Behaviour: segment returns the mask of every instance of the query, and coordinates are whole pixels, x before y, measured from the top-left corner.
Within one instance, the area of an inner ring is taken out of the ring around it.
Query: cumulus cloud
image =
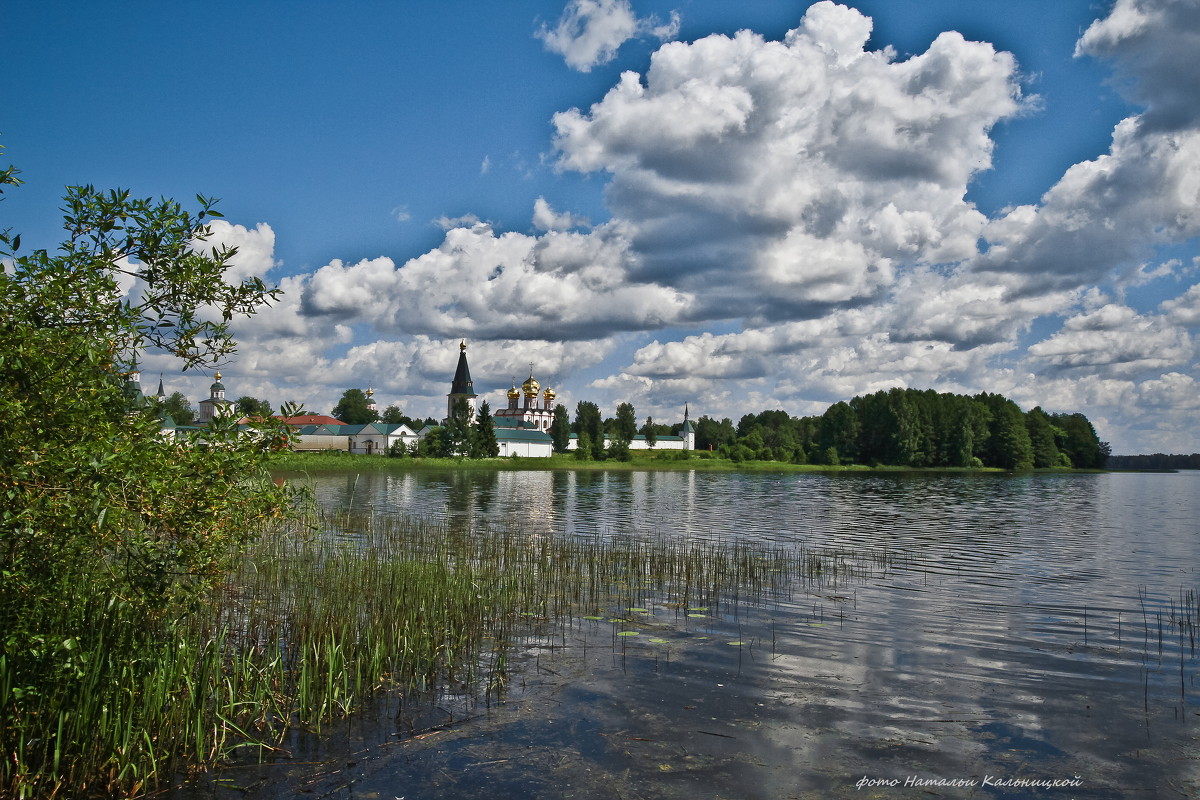
[[[581,399],[624,399],[657,417],[691,403],[693,415],[734,416],[775,406],[795,414],[820,413],[826,403],[893,386],[1004,393],[1025,406],[1088,413],[1112,439],[1169,444],[1169,427],[1147,427],[1128,408],[1162,408],[1163,426],[1195,428],[1195,347],[1188,329],[1200,324],[1200,287],[1184,284],[1156,309],[1134,308],[1131,288],[1195,275],[1155,250],[1200,236],[1200,128],[1182,98],[1195,98],[1194,3],[1121,0],[1080,38],[1077,53],[1109,60],[1146,113],[1117,124],[1107,154],[1072,166],[1033,204],[1010,208],[990,220],[966,199],[972,179],[991,167],[993,126],[1028,109],[1013,56],[951,32],[938,36],[926,51],[901,60],[890,49],[867,50],[873,23],[862,13],[830,2],[813,3],[795,29],[776,42],[748,31],[662,45],[644,75],[625,72],[599,102],[554,115],[554,162],[558,170],[604,175],[610,221],[595,225],[538,197],[530,221],[539,234],[504,232],[472,215],[437,221],[446,233],[440,246],[409,260],[332,261],[311,274],[284,280],[285,301],[261,313],[248,370],[276,370],[290,381],[372,383],[400,397],[422,398],[439,415],[459,336],[467,336],[476,384],[498,393],[533,360],[540,379],[576,381],[582,369],[620,351],[622,363],[591,381]],[[542,39],[582,69],[603,62],[631,35],[646,35],[628,3],[578,0]]]
[[[1023,107],[1015,62],[1010,55],[952,33],[937,37],[927,52],[898,63],[891,51],[865,51],[872,21],[857,11],[824,1],[811,6],[798,27],[778,43],[748,31],[664,45],[654,55],[645,79],[631,72],[586,112],[574,109],[554,115],[559,169],[611,174],[607,200],[640,258],[632,274],[714,299],[701,315],[742,317],[761,322],[828,313],[832,306],[851,306],[876,300],[905,266],[958,261],[972,256],[987,219],[963,198],[970,178],[991,164],[990,127]]]
[[[1037,206],[1020,206],[988,225],[984,233],[991,247],[973,263],[976,270],[1020,275],[1024,293],[1078,287],[1104,281],[1117,270],[1125,270],[1131,283],[1141,280],[1140,261],[1152,254],[1154,245],[1183,241],[1200,234],[1200,131],[1162,132],[1144,129],[1136,117],[1122,121],[1115,130],[1109,154],[1072,166]]]
[[[554,27],[543,24],[536,33],[548,50],[564,57],[569,67],[584,72],[611,61],[622,44],[630,39],[640,36],[651,36],[661,41],[673,38],[678,32],[680,21],[677,13],[672,12],[670,21],[663,23],[654,17],[638,18],[628,0],[570,0]]]
[[[369,324],[381,332],[431,333],[495,338],[507,335],[536,339],[550,331],[562,339],[590,338],[621,330],[638,330],[658,328],[685,314],[692,300],[674,289],[631,281],[625,266],[628,256],[620,239],[553,231],[539,237],[516,233],[498,234],[484,222],[449,229],[442,246],[398,266],[385,256],[348,265],[336,260],[316,271],[302,288],[301,314]]]
[[[535,202],[533,218],[534,227],[543,231],[562,231],[577,227],[585,227],[589,225],[589,220],[566,212],[556,212],[543,197],[538,197]]]
[[[1200,65],[1195,56],[1200,47],[1200,4],[1184,0],[1117,0],[1110,13],[1092,24],[1077,43],[1076,54],[1110,60],[1116,68],[1117,76],[1116,84],[1128,98],[1148,109],[1138,122],[1148,129],[1170,131],[1194,127],[1200,119],[1200,107],[1195,100],[1200,94]]]
[[[261,222],[251,229],[219,219],[209,221],[210,234],[203,242],[197,242],[195,246],[206,251],[216,247],[236,248],[237,252],[230,262],[230,267],[225,274],[227,282],[234,283],[253,277],[262,278],[280,263],[274,259],[275,233],[268,224]]]
[[[1029,346],[1028,351],[1035,361],[1060,369],[1087,369],[1093,375],[1132,376],[1167,369],[1187,361],[1192,355],[1192,346],[1186,332],[1168,324],[1160,317],[1139,315],[1130,307],[1110,304],[1089,313],[1080,314],[1065,321],[1061,330],[1048,338]]]

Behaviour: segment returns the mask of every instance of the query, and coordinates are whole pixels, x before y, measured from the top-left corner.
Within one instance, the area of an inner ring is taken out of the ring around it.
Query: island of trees
[[[998,394],[981,393],[971,396],[923,390],[894,388],[836,403],[819,416],[796,418],[781,410],[744,415],[735,427],[730,419],[714,420],[703,416],[697,422],[697,449],[717,452],[735,461],[769,460],[828,465],[851,464],[921,467],[992,467],[1012,470],[1056,468],[1102,469],[1111,451],[1108,443],[1100,440],[1091,422],[1082,413],[1047,413],[1038,406],[1024,413],[1016,403]]]

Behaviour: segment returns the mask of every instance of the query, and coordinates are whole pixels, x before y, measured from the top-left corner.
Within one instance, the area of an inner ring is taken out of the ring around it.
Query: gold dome
[[[513,384],[507,393],[507,397],[511,400],[519,399],[520,395],[520,392],[515,384],[515,378]]]
[[[529,378],[522,384],[522,389],[526,397],[531,398],[536,398],[540,390],[540,384],[535,380],[531,371]]]
[[[556,397],[556,393],[551,387],[547,386],[543,393],[545,400],[549,401],[553,401]]]

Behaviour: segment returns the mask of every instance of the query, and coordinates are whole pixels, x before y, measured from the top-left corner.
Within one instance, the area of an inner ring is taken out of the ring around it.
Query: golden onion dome
[[[511,387],[507,392],[507,396],[510,400],[514,400],[519,398],[520,392],[515,384],[515,378]]]
[[[540,384],[535,380],[532,375],[522,384],[522,390],[527,397],[535,397],[539,394],[540,388]]]
[[[543,393],[545,400],[549,401],[553,401],[556,397],[556,393],[551,387],[547,386]]]

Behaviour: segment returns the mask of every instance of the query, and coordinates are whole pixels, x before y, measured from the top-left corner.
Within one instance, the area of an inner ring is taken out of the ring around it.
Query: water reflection
[[[585,625],[561,642],[572,658],[526,676],[531,686],[543,679],[561,716],[593,722],[564,728],[549,717],[540,733],[498,711],[494,725],[461,748],[508,753],[513,748],[570,748],[581,769],[625,770],[629,793],[680,797],[721,786],[744,797],[863,796],[852,783],[862,776],[982,779],[985,774],[1036,779],[1081,777],[1084,785],[1046,796],[1114,798],[1200,793],[1197,729],[1200,719],[1194,627],[1200,614],[1194,598],[1200,550],[1200,475],[1084,475],[734,474],[695,472],[451,472],[318,477],[314,490],[325,507],[520,526],[546,535],[636,537],[652,533],[685,541],[737,539],[771,545],[897,554],[893,566],[866,580],[767,598],[745,598],[697,626],[660,608],[664,646],[621,640],[602,621]],[[648,746],[650,762],[596,740],[612,730],[648,741],[667,740],[701,759],[684,763]],[[1023,797],[1033,792],[978,788],[973,792],[944,790],[942,796]],[[663,764],[693,777],[666,788],[654,771]]]

